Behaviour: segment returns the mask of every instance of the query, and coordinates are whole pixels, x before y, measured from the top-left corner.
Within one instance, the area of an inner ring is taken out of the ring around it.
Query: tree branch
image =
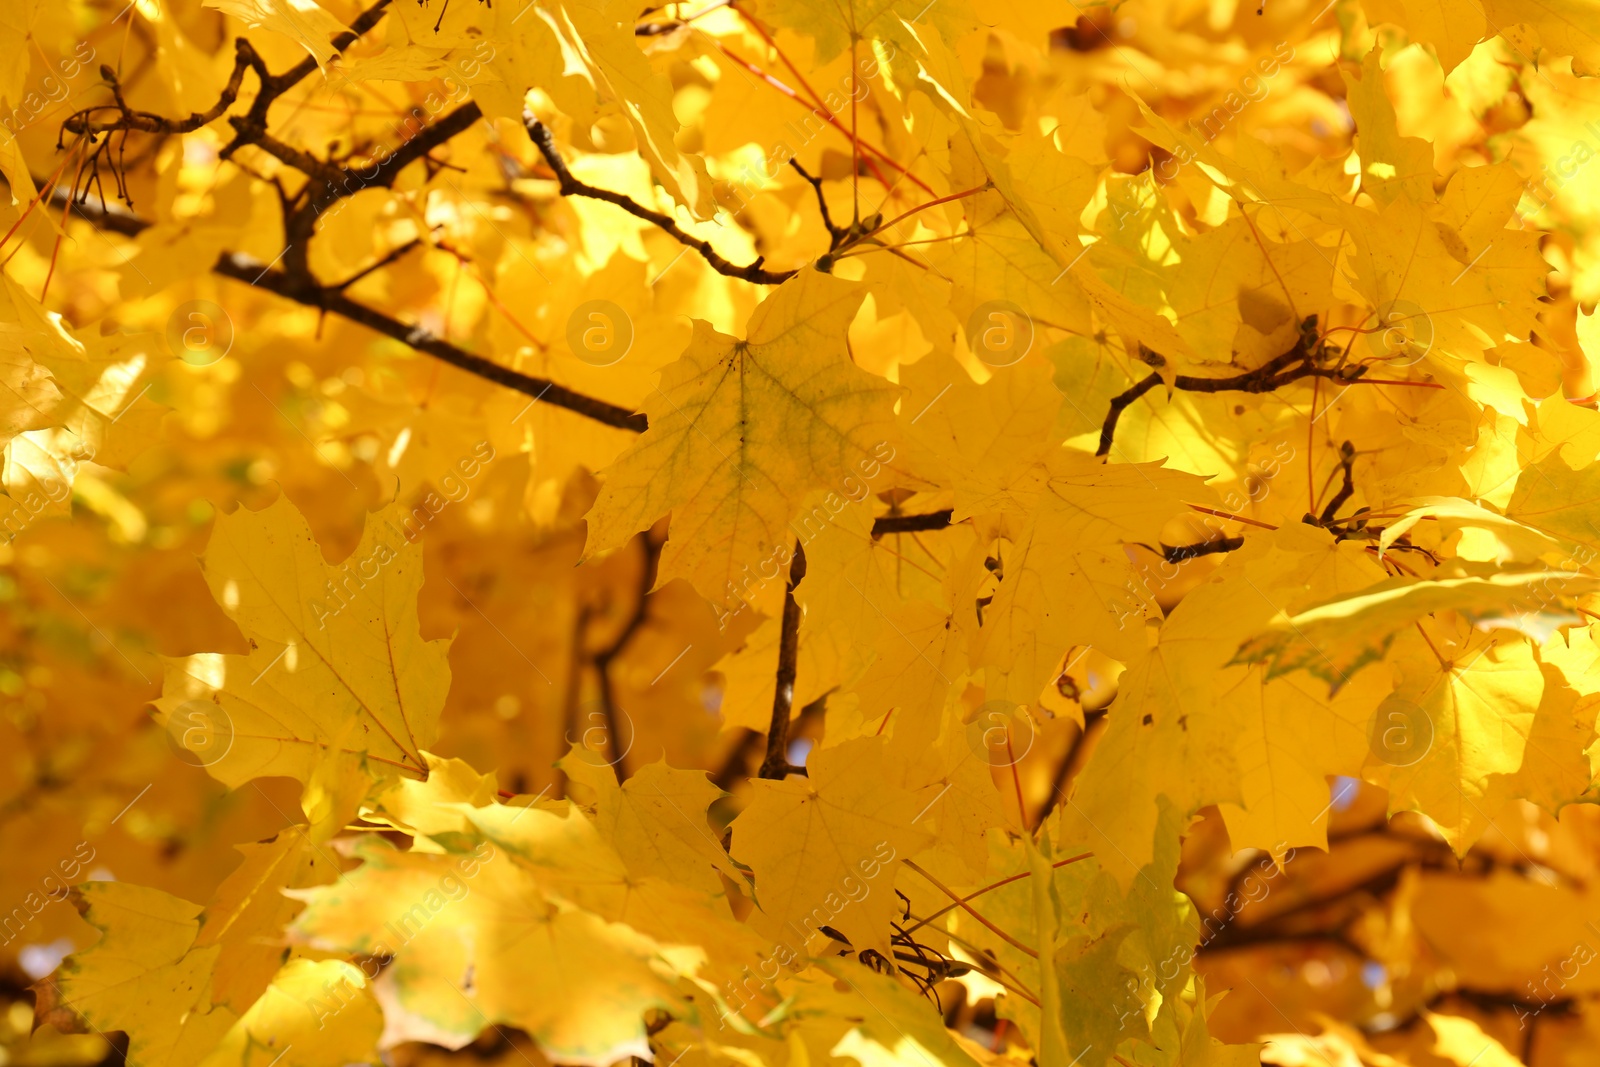
[[[1320,368],[1303,340],[1294,347],[1252,371],[1225,378],[1213,378],[1179,374],[1172,383],[1175,390],[1209,393],[1235,391],[1251,393],[1266,393],[1303,378],[1314,377],[1343,381],[1354,381],[1362,376],[1367,368],[1363,366]],[[1123,411],[1160,382],[1160,373],[1153,372],[1114,398],[1102,427],[1097,456],[1106,457],[1110,452],[1116,427]],[[1142,351],[1151,356],[1156,356],[1141,346]]]
[[[391,0],[378,0],[373,6],[365,11],[351,23],[349,29],[332,39],[331,45],[335,52],[341,53],[378,24]],[[275,95],[281,95],[319,68],[315,57],[308,55],[295,66],[271,79],[270,88]]]
[[[319,68],[315,56],[309,56],[279,75],[267,75],[264,65],[257,68],[262,80],[261,90],[244,116],[230,120],[236,129],[235,138],[218,154],[221,159],[230,159],[239,148],[254,143],[267,132],[267,112],[282,95]],[[352,22],[348,30],[333,39],[332,44],[335,51],[341,53],[357,40],[376,26],[386,12],[390,0],[379,0],[365,11]]]
[[[319,67],[312,55],[281,74],[273,76],[251,44],[243,37],[236,39],[234,67],[215,104],[203,112],[195,112],[179,120],[132,109],[124,97],[119,80],[111,67],[102,64],[100,72],[112,94],[114,103],[82,109],[65,119],[61,130],[88,137],[96,146],[86,161],[90,168],[89,184],[97,183],[99,159],[110,148],[112,132],[122,131],[124,147],[129,132],[137,131],[162,137],[196,131],[223,115],[239,98],[246,69],[255,71],[261,86],[245,115],[229,119],[236,131],[233,139],[218,155],[227,160],[242,146],[255,143],[290,165],[326,182],[341,169],[273,139],[267,133],[267,113],[274,102]],[[331,42],[335,52],[342,52],[380,22],[391,0],[379,0]],[[112,167],[120,196],[132,206],[119,165]],[[116,118],[108,120],[94,120],[94,113],[114,109]]]
[[[280,74],[272,75],[247,39],[237,40],[234,69],[216,104],[182,119],[170,119],[129,108],[113,70],[102,68],[116,104],[77,112],[64,123],[63,130],[103,140],[94,159],[109,146],[112,131],[139,131],[163,136],[194,131],[222,116],[239,98],[245,70],[255,70],[262,87],[245,114],[229,118],[236,135],[219,155],[228,159],[241,148],[252,144],[305,175],[310,184],[293,196],[283,195],[285,246],[281,270],[236,253],[223,253],[211,270],[305,305],[333,312],[476,375],[612,426],[641,432],[648,427],[646,416],[567,389],[548,379],[526,375],[479,356],[345,296],[347,285],[390,261],[386,259],[334,286],[320,285],[309,268],[308,249],[319,217],[329,206],[367,187],[389,185],[406,166],[425,157],[483,117],[477,103],[469,102],[416,132],[395,150],[362,167],[346,167],[279,140],[268,132],[267,117],[271,104],[318,68],[311,56]],[[760,259],[746,266],[731,264],[704,241],[686,234],[670,216],[643,207],[628,197],[577,180],[560,156],[546,127],[529,117],[528,132],[555,173],[563,196],[580,195],[607,201],[656,226],[699,253],[720,273],[762,284],[778,284],[797,273],[765,270]],[[112,209],[103,202],[98,213],[81,203],[79,214],[104,229],[134,237],[149,225],[144,219]],[[332,42],[340,52],[378,24],[391,0],[379,0]],[[115,107],[114,119],[95,121],[94,111]],[[128,199],[119,173],[118,190]]]
[[[1159,373],[1153,372],[1111,400],[1110,408],[1103,424],[1099,444],[1096,451],[1097,456],[1107,456],[1110,452],[1117,424],[1123,411],[1161,381]]]
[[[417,325],[409,325],[354,300],[336,290],[319,287],[307,287],[282,271],[267,268],[254,258],[225,252],[212,268],[214,272],[311,307],[333,312],[472,374],[616,428],[642,432],[648,427],[646,415],[574,391],[546,378],[524,374],[502,364],[473,354]]]
[[[103,64],[100,73],[112,92],[115,103],[109,107],[119,113],[117,119],[100,121],[90,119],[95,112],[108,109],[106,105],[86,108],[72,114],[62,123],[62,129],[70,133],[95,135],[116,130],[135,130],[146,133],[168,135],[192,132],[210,123],[221,115],[237,100],[245,71],[254,69],[264,85],[270,78],[267,68],[246,38],[240,37],[235,40],[236,53],[234,67],[215,105],[203,112],[193,112],[185,119],[169,119],[149,112],[137,111],[129,107],[123,97],[120,84],[114,70]]]
[[[1083,711],[1084,724],[1060,761],[1052,778],[1051,790],[1034,821],[1034,830],[1043,827],[1059,800],[1069,798],[1075,782],[1109,724],[1107,708]]]
[[[788,735],[797,669],[800,611],[793,592],[806,575],[806,561],[801,543],[797,539],[789,572],[781,621],[781,631],[774,701],[766,748],[766,755],[759,771],[759,778],[780,780],[790,773],[803,773],[803,769],[791,765],[787,758]]]
[[[797,159],[791,158],[789,164],[813,189],[818,203],[822,221],[830,237],[830,253],[837,250],[850,233],[850,228],[838,226],[833,222],[824,192],[821,178],[813,176],[801,165]]]
[[[1305,519],[1312,524],[1327,527],[1332,523],[1339,509],[1354,493],[1353,472],[1354,447],[1350,441],[1345,441],[1341,446],[1339,456],[1343,479],[1341,487],[1329,501],[1319,518],[1308,514]]]
[[[943,530],[951,524],[953,509],[943,509],[932,513],[882,516],[874,521],[871,535],[875,540],[887,534]],[[1243,546],[1243,537],[1211,539],[1197,544],[1177,546],[1161,545],[1161,553],[1167,562],[1176,563],[1201,556],[1234,551]]]
[[[753,263],[742,266],[734,264],[717,253],[708,241],[696,238],[681,229],[671,217],[643,206],[626,195],[592,186],[576,178],[558,152],[549,129],[530,114],[524,113],[524,123],[531,138],[556,176],[561,196],[580,195],[610,203],[664,231],[684,245],[698,252],[714,270],[723,275],[765,285],[778,285],[799,272],[795,270],[774,272],[763,268],[764,257],[758,257]]]
[[[210,268],[215,273],[273,293],[300,304],[333,313],[360,324],[469,373],[610,426],[642,433],[649,425],[644,414],[571,390],[549,379],[525,374],[470,352],[415,325],[409,325],[344,295],[342,284],[328,288],[302,280],[239,253],[224,252]],[[134,237],[152,225],[147,220],[122,210],[85,204],[75,209],[75,215],[103,230]],[[57,190],[50,199],[62,203],[71,193]]]
[[[331,191],[337,189],[345,177],[346,172],[336,164],[322,160],[301,149],[296,148],[262,131],[252,139],[255,146],[287,165],[301,172],[311,179],[321,183]],[[238,126],[240,119],[234,118],[229,121]],[[351,195],[348,191],[342,195]]]
[[[383,256],[372,263],[356,271],[344,280],[328,287],[333,290],[342,292],[369,275],[396,262],[423,244],[420,238],[415,238],[392,249]]]
[[[642,534],[643,555],[634,608],[627,621],[612,642],[593,657],[606,724],[610,763],[619,784],[627,777],[624,761],[627,752],[619,749],[620,737],[617,726],[619,708],[616,700],[615,687],[610,675],[611,664],[624,650],[649,617],[650,596],[656,580],[659,561],[664,542],[657,542],[648,530]]]
[[[268,112],[275,101],[318,67],[311,56],[282,74],[273,75],[246,39],[237,39],[234,69],[215,106],[176,120],[129,108],[112,69],[101,67],[116,104],[86,109],[68,118],[62,129],[94,138],[115,131],[135,131],[164,135],[192,132],[219,118],[238,99],[245,70],[255,69],[262,87],[246,113],[229,118],[235,136],[218,155],[229,160],[244,146],[256,146],[321,186],[291,211],[286,207],[285,229],[292,255],[286,262],[290,276],[305,275],[305,245],[314,232],[316,219],[329,205],[371,186],[389,186],[403,169],[462,132],[483,117],[478,104],[470,101],[409,137],[394,153],[387,153],[368,167],[348,168],[283,142],[268,132]],[[608,202],[653,225],[700,254],[719,274],[765,285],[779,285],[799,271],[773,271],[763,268],[764,256],[747,265],[734,264],[716,252],[709,242],[689,235],[669,215],[647,208],[626,195],[592,186],[575,177],[558,152],[548,129],[530,115],[525,115],[525,127],[557,179],[562,196],[579,195]],[[380,0],[333,41],[336,50],[342,51],[377,24],[391,0]],[[92,114],[110,107],[116,111],[115,119],[95,121]],[[109,144],[109,136],[94,153],[95,161]],[[118,173],[118,190],[126,201],[126,190]]]
[[[407,165],[426,156],[432,151],[468,129],[483,116],[478,104],[470,101],[435,122],[425,126],[393,152],[377,162],[378,168],[388,168],[388,178],[384,181],[369,180],[362,185],[380,184],[389,187]],[[356,172],[350,168],[344,168],[348,175]]]
[[[875,540],[889,533],[901,533],[923,531],[934,531],[946,528],[951,524],[953,509],[943,509],[932,513],[905,515],[894,515],[879,517],[873,523],[872,536]]]
[[[1243,536],[1214,538],[1197,544],[1178,546],[1162,545],[1162,556],[1167,563],[1180,563],[1186,560],[1208,555],[1231,552],[1243,547],[1244,541]]]

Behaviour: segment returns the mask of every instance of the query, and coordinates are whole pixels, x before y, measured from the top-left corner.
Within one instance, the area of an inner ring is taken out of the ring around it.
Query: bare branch
[[[626,195],[592,186],[576,178],[558,152],[549,129],[530,114],[524,114],[524,121],[529,135],[556,176],[562,196],[579,195],[608,202],[659,228],[684,245],[698,252],[714,270],[723,275],[765,285],[777,285],[797,274],[798,270],[772,271],[763,268],[764,257],[759,257],[750,264],[742,266],[734,264],[717,253],[708,241],[696,238],[686,232],[669,216],[645,207]]]
[[[483,357],[475,355],[417,325],[408,325],[332,289],[305,286],[283,271],[270,269],[253,258],[225,252],[212,268],[214,272],[272,292],[302,304],[335,313],[472,374],[613,427],[642,433],[647,427],[646,415],[573,391],[547,378],[527,375]]]
[[[1220,537],[1196,544],[1177,546],[1162,545],[1162,556],[1167,563],[1180,563],[1186,560],[1208,555],[1232,552],[1243,547],[1244,541],[1243,537]]]
[[[415,249],[423,246],[421,239],[413,239],[394,248],[382,257],[370,264],[358,270],[344,280],[328,288],[342,292],[369,275],[396,262]]]
[[[550,404],[621,429],[643,432],[649,426],[645,415],[572,390],[546,378],[524,374],[466,350],[415,325],[410,325],[345,296],[341,286],[325,287],[274,268],[243,254],[224,252],[210,268],[215,273],[276,294],[306,306],[337,314],[465,371]],[[75,210],[75,215],[104,230],[134,237],[151,225],[148,221],[122,210],[83,205]],[[61,204],[70,194],[60,190],[51,196],[53,201]]]
[[[1323,367],[1315,363],[1315,353],[1308,350],[1303,339],[1296,346],[1252,371],[1225,378],[1177,375],[1172,384],[1175,390],[1209,393],[1226,392],[1266,393],[1298,380],[1313,377],[1350,382],[1360,378],[1368,368],[1358,365]],[[1102,428],[1097,455],[1103,457],[1110,453],[1117,424],[1123,411],[1161,381],[1160,373],[1153,372],[1113,398]],[[1144,348],[1143,353],[1155,360],[1163,360],[1161,356]]]
[[[850,228],[838,226],[833,222],[824,192],[821,178],[812,175],[801,165],[797,159],[791,158],[788,164],[813,188],[818,203],[822,221],[830,237],[830,253],[836,251],[851,232]]]
[[[342,174],[341,169],[268,136],[267,112],[281,96],[318,68],[315,58],[310,56],[280,75],[272,75],[252,45],[245,38],[237,38],[233,71],[213,107],[177,120],[131,108],[124,97],[120,81],[112,68],[102,64],[100,72],[112,94],[114,103],[82,109],[64,120],[62,131],[87,137],[95,146],[87,161],[90,175],[87,184],[97,184],[100,158],[110,149],[113,134],[121,131],[123,149],[130,132],[149,133],[159,138],[196,131],[223,115],[239,99],[245,70],[254,70],[261,86],[246,115],[229,118],[236,131],[234,139],[220,151],[220,158],[229,159],[241,146],[256,144],[286,163],[321,181],[330,182]],[[335,51],[342,52],[379,22],[391,0],[379,0],[332,41]],[[113,169],[119,195],[131,205],[119,162]],[[95,119],[96,113],[114,111],[115,119]]]
[[[1096,452],[1097,456],[1107,456],[1111,449],[1117,424],[1123,411],[1161,381],[1159,373],[1151,373],[1111,400],[1110,407],[1102,427],[1100,439]]]
[[[240,37],[235,40],[236,51],[234,68],[215,105],[203,112],[195,112],[183,119],[169,119],[149,112],[137,111],[129,107],[123,97],[120,83],[114,71],[104,64],[99,71],[113,94],[115,105],[85,108],[69,116],[61,127],[70,133],[95,135],[116,130],[136,130],[142,132],[167,135],[194,132],[221,116],[238,98],[245,71],[253,68],[264,84],[270,77],[266,67],[247,39]],[[96,121],[91,118],[94,112],[114,109],[118,115],[117,119]]]
[[[802,769],[789,764],[787,756],[789,726],[797,671],[800,611],[794,596],[795,589],[806,575],[806,561],[802,545],[796,540],[787,583],[781,622],[779,653],[773,709],[767,738],[766,755],[758,775],[765,779],[781,779],[790,773],[804,773]]]
[[[1350,441],[1344,441],[1341,447],[1339,455],[1343,481],[1340,489],[1328,503],[1319,517],[1307,516],[1307,520],[1311,521],[1316,525],[1326,527],[1333,523],[1339,509],[1354,493],[1353,474],[1354,447]]]
[[[950,526],[953,510],[948,508],[924,514],[882,516],[875,520],[872,529],[872,536],[875,540],[889,533],[899,533],[940,530]]]
[[[616,687],[610,675],[611,664],[625,649],[649,618],[651,591],[655,584],[664,541],[657,541],[648,530],[641,536],[643,552],[634,608],[627,621],[612,642],[594,655],[593,661],[599,684],[601,704],[606,726],[609,762],[619,783],[627,777],[625,763],[627,750],[619,750],[620,736],[618,729],[619,706],[616,696]]]
[[[315,57],[307,56],[300,63],[279,75],[267,75],[264,67],[258,68],[258,74],[262,74],[262,87],[246,115],[230,120],[236,131],[235,139],[219,153],[221,159],[229,159],[240,148],[254,143],[267,132],[267,114],[273,104],[283,95],[319,68]],[[348,30],[334,38],[332,45],[336,52],[342,52],[377,25],[385,13],[391,0],[377,0],[373,7],[366,10],[352,22]]]

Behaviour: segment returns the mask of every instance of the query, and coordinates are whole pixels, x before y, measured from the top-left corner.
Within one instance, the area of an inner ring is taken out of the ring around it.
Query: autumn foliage
[[[1579,1067],[1600,1056],[1600,748],[1600,412],[1600,8],[1594,0],[1235,2],[1016,0],[710,0],[649,6],[592,0],[4,0],[0,48],[0,1066],[331,1067],[362,1063],[1159,1067]]]

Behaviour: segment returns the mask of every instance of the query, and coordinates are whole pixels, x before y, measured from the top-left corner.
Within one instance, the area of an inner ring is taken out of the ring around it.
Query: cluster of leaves
[[[718,0],[640,10],[608,0],[15,1],[0,17],[0,171],[9,186],[0,308],[1,735],[0,928],[15,1008],[0,1016],[1,1062],[333,1067],[356,1062],[1140,1065],[1581,1063],[1600,1038],[1600,825],[1586,801],[1598,773],[1600,424],[1587,348],[1600,343],[1600,184],[1600,11],[1589,1],[1235,3]]]

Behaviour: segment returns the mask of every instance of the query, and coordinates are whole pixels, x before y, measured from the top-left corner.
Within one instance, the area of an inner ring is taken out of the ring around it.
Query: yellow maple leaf
[[[342,565],[327,565],[304,520],[285,496],[261,512],[238,511],[218,518],[203,560],[206,580],[220,606],[241,628],[254,647],[247,656],[203,654],[167,661],[163,695],[156,703],[161,721],[178,737],[193,742],[193,761],[234,787],[261,775],[286,775],[307,783],[330,750],[364,754],[377,775],[427,774],[422,751],[433,739],[449,682],[446,641],[421,639],[415,602],[422,583],[420,546],[414,543],[409,516],[396,505],[368,516],[360,545]]]
[[[753,799],[734,824],[733,855],[753,871],[756,897],[772,937],[783,937],[796,954],[816,952],[825,941],[824,925],[842,933],[858,951],[869,947],[888,953],[889,919],[895,908],[893,882],[899,859],[907,858],[929,841],[927,835],[913,824],[921,805],[913,793],[888,783],[884,773],[885,741],[869,736],[816,752],[808,759],[808,777],[753,783]]]
[[[1396,690],[1376,709],[1372,751],[1367,771],[1389,787],[1391,811],[1418,810],[1432,818],[1459,854],[1471,846],[1470,828],[1485,829],[1490,813],[1484,807],[1495,775],[1512,775],[1520,769],[1545,689],[1545,680],[1528,642],[1516,634],[1470,634],[1447,643],[1413,631],[1405,636],[1396,658]]]
[[[336,1067],[373,1058],[383,1027],[382,1012],[360,967],[341,960],[292,959],[283,965],[259,999],[245,1012],[202,1063],[202,1067],[260,1067],[276,1063],[288,1067]]]
[[[442,852],[400,852],[378,837],[363,837],[354,848],[363,865],[331,886],[298,893],[308,905],[292,927],[298,937],[324,950],[393,958],[381,984],[390,1034],[460,1047],[494,1023],[525,1029],[552,1058],[598,1066],[648,1046],[641,1015],[652,1008],[682,1011],[675,981],[703,965],[707,950],[658,943],[646,929],[670,928],[693,934],[697,943],[726,950],[734,960],[724,980],[757,959],[754,936],[704,909],[705,896],[632,877],[583,815],[564,803],[565,815],[538,807],[509,808],[492,805],[468,810],[485,838],[462,837]]]
[[[951,39],[972,25],[972,15],[965,0],[950,0],[936,5],[920,0],[848,0],[822,5],[806,3],[802,0],[760,0],[753,8],[758,14],[776,24],[805,33],[814,39],[818,61],[825,62],[844,52],[876,46],[878,54],[900,59],[902,64],[921,51],[919,37],[923,32]]]
[[[712,803],[724,795],[702,772],[677,769],[658,761],[644,765],[619,786],[612,768],[589,750],[576,745],[560,764],[570,777],[595,792],[595,829],[611,845],[633,873],[641,877],[656,875],[716,896],[723,893],[719,872],[738,884],[743,878],[709,828],[705,814]]]
[[[982,645],[973,657],[990,670],[989,696],[1032,705],[1063,654],[1073,645],[1089,645],[1131,661],[1144,646],[1142,619],[1147,594],[1129,562],[1124,546],[1131,543],[1159,544],[1163,526],[1183,509],[1183,498],[1204,495],[1200,479],[1153,464],[1107,464],[1079,453],[1059,452],[1048,459],[1041,472],[1044,478],[1029,526],[1019,534],[1010,551],[1001,553],[1001,584],[983,615]]]
[[[965,642],[949,613],[920,599],[901,606],[885,616],[886,625],[878,630],[875,654],[862,679],[851,688],[860,698],[863,717],[869,721],[878,721],[900,708],[894,727],[894,738],[915,738],[918,744],[926,745],[939,735],[949,694],[966,676]]]
[[[314,0],[206,0],[205,6],[219,10],[238,19],[250,28],[264,28],[291,38],[315,58],[319,66],[324,66],[337,54],[331,40],[347,27]]]
[[[1596,580],[1575,572],[1544,570],[1474,574],[1472,565],[1460,564],[1430,581],[1406,576],[1387,579],[1366,589],[1294,612],[1283,611],[1261,633],[1241,644],[1234,662],[1266,662],[1269,678],[1301,667],[1322,678],[1336,690],[1364,665],[1382,657],[1398,633],[1429,614],[1454,611],[1484,629],[1509,629],[1543,640],[1557,626],[1577,620],[1565,607],[1572,594],[1592,591]]]
[[[901,380],[910,392],[902,407],[910,462],[954,489],[953,523],[974,516],[1002,516],[1016,522],[1026,515],[1039,490],[1039,464],[1059,441],[1052,431],[1063,399],[1051,386],[1048,365],[1038,358],[995,370],[993,378],[980,385],[951,358],[928,357],[905,369]]]
[[[1462,62],[1485,34],[1487,27],[1482,16],[1462,11],[1459,6],[1443,0],[1363,0],[1363,5],[1373,23],[1387,22],[1404,26],[1416,42],[1432,45],[1441,65],[1447,74]]]
[[[611,550],[667,513],[673,514],[673,529],[661,561],[659,583],[683,576],[714,603],[733,603],[746,573],[761,573],[764,561],[787,556],[797,535],[791,527],[807,491],[846,492],[844,480],[872,476],[895,457],[891,408],[897,387],[854,367],[843,343],[844,330],[865,295],[860,288],[808,270],[779,287],[752,315],[744,341],[728,336],[699,321],[684,357],[664,370],[660,386],[645,403],[651,426],[617,461],[600,473],[605,483],[590,515],[589,555]]]
[[[210,992],[212,1001],[243,1015],[272,981],[283,961],[283,948],[276,937],[301,906],[281,893],[285,889],[299,889],[331,881],[338,873],[332,856],[314,843],[304,827],[290,827],[267,841],[237,846],[245,860],[218,888],[216,895],[201,917],[201,926],[193,944],[196,950],[213,945],[223,946],[214,966]]]
[[[1580,0],[1486,0],[1483,13],[1490,26],[1503,34],[1513,47],[1540,53],[1540,58],[1550,59],[1571,55],[1575,73],[1587,76],[1600,75],[1600,30],[1596,29],[1596,11],[1593,4]],[[1515,29],[1524,25],[1535,33],[1532,42]]]
[[[96,882],[78,889],[75,901],[87,921],[102,932],[99,942],[68,960],[41,993],[41,1011],[62,1005],[102,1031],[123,1030],[129,1034],[128,1062],[132,1065],[191,1067],[208,1054],[236,1019],[226,1006],[202,1010],[209,974],[223,948],[219,943],[195,950],[201,907],[157,890],[114,882]]]

